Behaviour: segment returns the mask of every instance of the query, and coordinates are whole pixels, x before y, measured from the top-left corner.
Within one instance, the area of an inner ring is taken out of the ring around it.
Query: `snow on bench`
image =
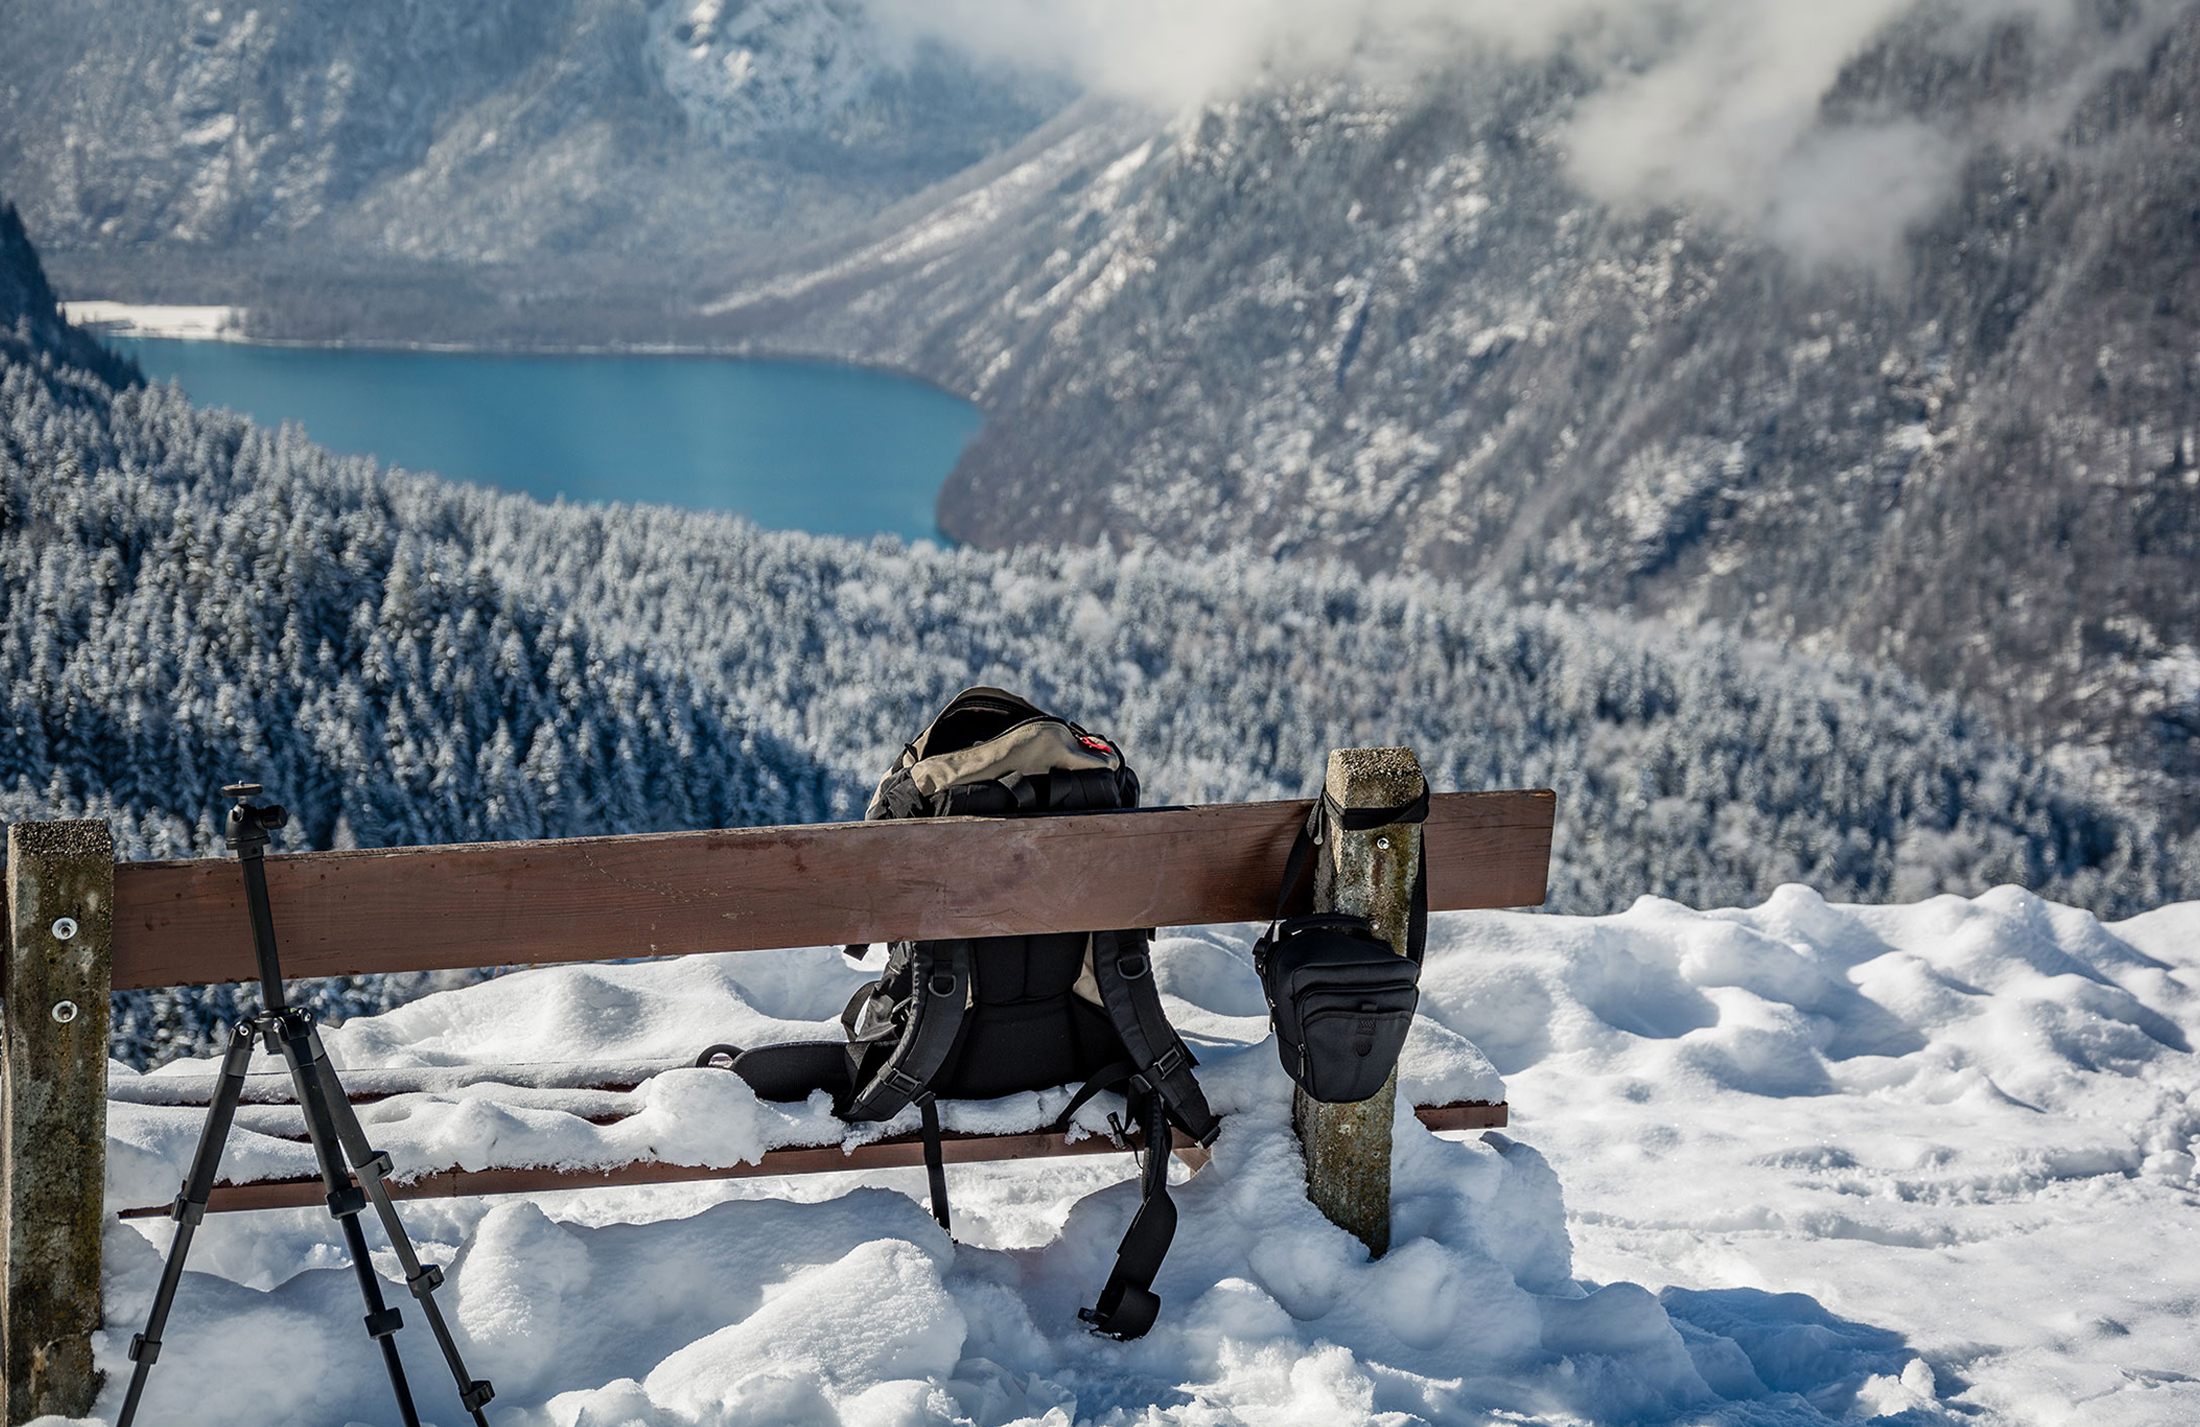
[[[405,1170],[389,1184],[393,1199],[462,1197],[923,1166],[922,1136],[906,1131],[855,1143],[846,1139],[812,1146],[791,1146],[766,1150],[753,1163],[694,1165],[647,1158],[610,1166],[518,1166]],[[1073,1132],[1037,1130],[1020,1133],[948,1132],[943,1139],[943,1162],[953,1165],[1143,1150],[1143,1136],[1134,1130],[1125,1143],[1081,1125]],[[207,1207],[211,1213],[273,1208],[316,1207],[325,1203],[326,1187],[314,1173],[215,1185]],[[1431,1131],[1461,1131],[1506,1127],[1509,1107],[1503,1102],[1481,1100],[1415,1107],[1414,1116]],[[1196,1171],[1211,1155],[1179,1130],[1173,1132],[1172,1152]],[[165,1217],[172,1212],[172,1199],[115,1209],[122,1219]],[[191,1100],[115,1098],[125,1103],[203,1107],[210,1088],[201,1086]],[[296,1124],[262,1130],[262,1134],[306,1146],[303,1119]],[[614,1123],[589,1115],[590,1123]],[[639,1113],[628,1108],[617,1120]]]
[[[611,1022],[635,1048],[709,1043],[726,1026],[763,1040],[830,1037],[838,1022],[790,1013],[829,1010],[872,975],[825,948],[693,957],[674,963],[532,969],[324,1030],[338,1064],[368,1056],[380,1063],[341,1070],[370,1135],[399,1165],[392,1197],[450,1197],[914,1166],[923,1163],[914,1110],[887,1124],[852,1124],[833,1117],[822,1095],[801,1106],[760,1102],[739,1078],[680,1059],[642,1055],[584,1064],[497,1062],[494,1051]],[[1192,1039],[1217,1108],[1251,1094],[1285,1095],[1243,932],[1162,937],[1155,958],[1172,1016]],[[109,1086],[109,1207],[125,1219],[165,1215],[215,1083],[209,1062],[187,1059],[138,1077],[117,1067]],[[325,1199],[287,1072],[264,1068],[249,1075],[210,1211],[321,1205]],[[1067,1086],[983,1103],[941,1101],[948,1164],[1118,1152],[1105,1118],[1114,1096],[1089,1104],[1066,1134],[1050,1128],[1070,1095]],[[1439,1131],[1496,1128],[1508,1122],[1500,1080],[1474,1047],[1434,1023],[1417,1026],[1403,1065],[1421,1123]],[[1208,1156],[1179,1132],[1173,1149],[1196,1169]],[[487,1058],[447,1064],[419,1063],[456,1052]],[[1274,1074],[1264,1089],[1242,1083]]]

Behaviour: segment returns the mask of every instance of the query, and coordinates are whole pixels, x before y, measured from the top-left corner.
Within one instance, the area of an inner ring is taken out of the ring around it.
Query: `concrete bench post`
[[[1356,1235],[1376,1258],[1388,1251],[1391,1228],[1392,1121],[1397,1087],[1395,1071],[1375,1097],[1352,1104],[1322,1104],[1295,1090],[1294,1119],[1305,1153],[1309,1199],[1334,1223]],[[1379,932],[1403,950],[1414,878],[1421,847],[1422,827],[1406,823],[1360,832],[1336,832],[1316,851],[1313,908],[1369,916]],[[1412,750],[1403,748],[1332,750],[1326,771],[1326,791],[1342,808],[1395,808],[1419,796],[1425,775]]]
[[[77,1418],[88,1414],[101,1383],[92,1361],[91,1336],[101,1325],[100,1285],[110,976],[114,910],[114,844],[105,823],[86,820],[12,825],[7,840],[4,1003],[0,1003],[0,1239],[0,1359],[5,1369],[4,1422],[11,1427],[47,1413]]]

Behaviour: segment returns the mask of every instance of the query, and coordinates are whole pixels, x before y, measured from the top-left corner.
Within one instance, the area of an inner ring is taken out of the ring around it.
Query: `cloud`
[[[1672,203],[1756,229],[1802,258],[1887,268],[1898,262],[1903,233],[1946,195],[1969,147],[1968,137],[1910,116],[1828,125],[1821,106],[1845,67],[1894,23],[1925,11],[1942,24],[1941,42],[1982,42],[1987,23],[2026,17],[2058,30],[2072,18],[2068,0],[1967,0],[1924,6],[1916,0],[1845,0],[1817,4],[1770,0],[1686,0],[1668,7],[1671,26],[1647,59],[1620,68],[1581,102],[1565,129],[1569,174],[1590,194],[1627,209]]]
[[[1891,20],[1910,7],[1910,0],[1845,0],[1833,4],[1696,0],[1676,14],[1667,40],[1646,64],[1616,73],[1582,102],[1569,128],[1572,172],[1593,192],[1612,199],[1724,205],[1741,195],[1769,195],[1777,168],[1815,125],[1820,102],[1846,62]]]
[[[1064,70],[1090,87],[1174,107],[1222,97],[1265,75],[1328,71],[1428,44],[1455,54],[1468,47],[1544,53],[1612,7],[1611,0],[1544,0],[1536,5],[1492,0],[868,0],[870,10],[891,27],[947,40],[981,55]]]
[[[1957,172],[1966,156],[1967,144],[1949,134],[1912,119],[1877,124],[1806,132],[1773,168],[1754,209],[1744,206],[1733,216],[1758,225],[1767,236],[1794,255],[1811,262],[1859,265],[1885,272],[1898,271],[1903,263],[1902,239],[1910,226],[1929,215],[1954,189]]]
[[[1590,195],[1625,209],[1680,203],[1717,219],[1752,226],[1805,258],[1883,263],[1899,251],[1901,232],[1945,195],[1969,140],[1911,117],[1829,126],[1820,111],[1843,68],[1893,23],[1925,11],[1946,35],[1981,39],[1983,24],[2026,16],[2055,29],[2068,25],[2076,0],[1324,0],[866,0],[890,29],[942,38],[981,55],[1066,71],[1087,86],[1173,108],[1221,98],[1259,80],[1365,67],[1392,74],[1402,64],[1426,71],[1463,57],[1494,55],[1533,60],[1565,52],[1604,74],[1559,132],[1572,178]]]

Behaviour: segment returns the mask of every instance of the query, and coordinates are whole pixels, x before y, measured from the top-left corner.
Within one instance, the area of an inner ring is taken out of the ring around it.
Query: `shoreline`
[[[247,340],[241,329],[246,309],[223,305],[136,304],[107,300],[62,301],[62,317],[71,324],[99,337],[137,337],[239,342]]]
[[[675,343],[566,343],[555,345],[490,344],[436,341],[298,339],[252,335],[241,329],[249,309],[238,307],[129,303],[101,299],[65,300],[60,305],[67,321],[101,338],[219,342],[272,348],[382,352],[407,352],[536,358],[605,356],[680,357],[850,368],[914,382],[987,412],[975,394],[959,391],[910,368],[851,355],[785,350],[745,343],[706,345]],[[222,314],[209,321],[199,314]]]
[[[682,358],[852,369],[917,384],[977,409],[982,426],[991,416],[975,394],[957,391],[924,374],[900,366],[847,355],[781,351],[742,343],[726,346],[682,344],[567,344],[555,346],[495,345],[429,341],[288,339],[251,335],[243,329],[249,310],[240,306],[131,303],[102,299],[65,300],[60,304],[64,319],[100,339],[210,342],[285,349],[493,356],[549,360],[584,357]],[[965,544],[939,521],[936,514],[930,535],[901,538],[936,541],[949,550]],[[943,489],[953,469],[940,481]]]

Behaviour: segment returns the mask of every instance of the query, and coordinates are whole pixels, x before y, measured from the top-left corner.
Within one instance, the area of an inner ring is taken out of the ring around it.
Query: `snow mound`
[[[2168,1424],[2200,1421],[2200,1353],[2190,1329],[2200,1298],[2200,1056],[2200,904],[2179,904],[2112,925],[2014,888],[1898,906],[1836,906],[1792,885],[1750,910],[1698,911],[1649,897],[1616,917],[1560,918],[1497,914],[1454,925],[1453,953],[1431,962],[1426,1012],[1488,1051],[1510,1085],[1515,1133],[1538,1144],[1564,1178],[1579,1273],[1654,1283],[1710,1385],[1731,1398],[1755,1389],[1799,1393],[1832,1416],[1925,1413],[1934,1400],[1986,1422]]]
[[[1398,1115],[1392,1251],[1377,1261],[1307,1204],[1288,1100],[1249,963],[1250,928],[1167,935],[1156,974],[1226,1123],[1211,1165],[1177,1185],[1180,1231],[1159,1281],[1164,1317],[1149,1338],[1121,1345],[1080,1330],[1137,1200],[1128,1155],[951,1169],[958,1243],[924,1212],[920,1170],[403,1205],[426,1256],[452,1265],[446,1303],[476,1370],[496,1381],[498,1427],[767,1423],[1146,1423],[2183,1421],[2200,1414],[2200,1360],[2184,1328],[2200,1295],[2192,1156],[2200,1129],[2198,905],[2111,926],[2013,890],[1894,908],[1837,907],[1787,887],[1758,909],[1699,912],[1651,899],[1614,918],[1465,913],[1433,919],[1422,1017],[1403,1069],[1408,1101],[1510,1097],[1512,1133],[1445,1139]],[[864,972],[819,949],[528,971],[330,1030],[340,1064],[448,1072],[449,1088],[374,1103],[369,1131],[400,1163],[602,1163],[640,1153],[713,1165],[844,1136],[821,1106],[765,1106],[722,1071],[669,1071],[626,1097],[545,1087],[521,1072],[544,1059],[665,1064],[719,1039],[748,1045],[818,1034]],[[148,1394],[150,1421],[342,1424],[396,1420],[325,1216],[286,1211],[208,1219]],[[196,1112],[120,1099],[113,1105],[110,1202],[159,1202],[187,1157]],[[106,1413],[118,1405],[126,1345],[153,1292],[166,1224],[137,1220],[109,1231]],[[428,1420],[459,1421],[440,1362],[418,1322],[399,1339]],[[949,1124],[1007,1131],[1045,1122],[1056,1093],[945,1107]],[[242,1115],[232,1164],[304,1164],[267,1105]],[[203,1061],[116,1083],[118,1097],[209,1072]]]

